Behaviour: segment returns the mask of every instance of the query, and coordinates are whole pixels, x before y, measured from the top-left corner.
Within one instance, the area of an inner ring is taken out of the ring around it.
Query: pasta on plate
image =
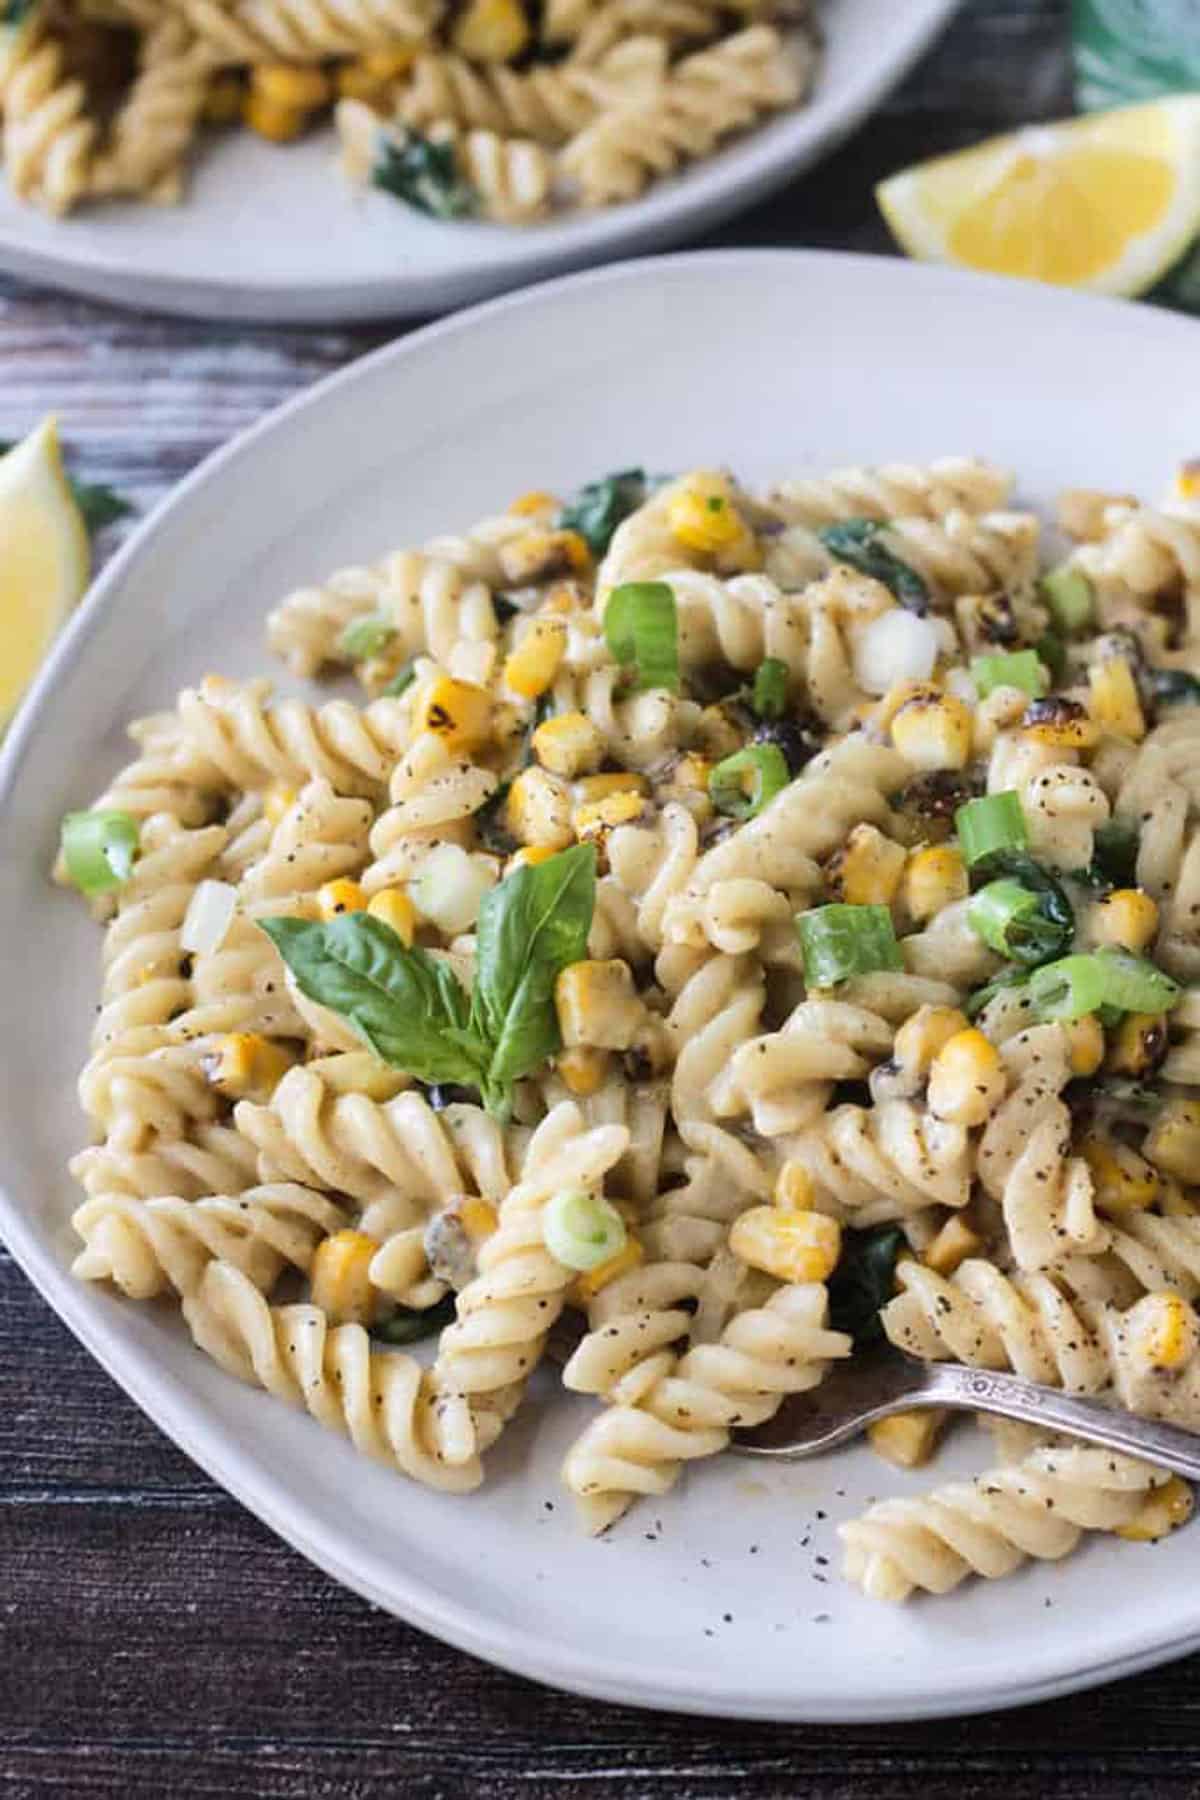
[[[881,1335],[910,1354],[1003,1369],[1200,1428],[1200,1118],[1195,1047],[1200,1004],[1200,528],[1186,468],[1163,507],[1076,489],[1058,502],[1067,554],[1048,557],[1038,515],[1013,505],[1010,476],[985,461],[954,458],[785,480],[758,496],[715,468],[659,478],[628,468],[566,498],[529,492],[497,516],[289,594],[267,618],[268,645],[297,678],[356,677],[361,697],[275,698],[269,681],[207,678],[131,730],[137,753],[90,809],[66,819],[58,875],[83,891],[104,925],[100,1004],[80,1093],[94,1141],[76,1157],[78,1274],[139,1300],[176,1299],[200,1349],[415,1481],[467,1492],[546,1359],[595,1407],[562,1466],[585,1523],[597,1531],[823,1378],[831,1363]],[[1002,1427],[983,1476],[877,1505],[842,1527],[847,1577],[893,1601],[1068,1553],[1088,1530],[1153,1540],[1187,1519],[1186,1485],[1143,1463]],[[908,1469],[927,1460],[946,1421],[924,1412],[874,1426],[875,1450]]]
[[[119,197],[163,203],[181,198],[189,162],[205,136],[241,124],[271,143],[288,143],[333,113],[348,176],[432,217],[528,224],[562,211],[632,200],[651,182],[705,156],[780,110],[802,104],[812,86],[818,35],[807,0],[739,0],[721,7],[699,0],[568,0],[539,7],[516,0],[201,0],[4,0],[0,7],[0,161],[11,193],[54,214]]]

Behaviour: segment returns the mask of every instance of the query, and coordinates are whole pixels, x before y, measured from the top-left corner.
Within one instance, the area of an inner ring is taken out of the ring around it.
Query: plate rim
[[[657,183],[636,201],[603,210],[566,214],[546,231],[529,230],[524,254],[507,259],[488,254],[448,270],[297,284],[292,278],[256,279],[248,286],[235,277],[179,274],[160,264],[130,267],[121,255],[90,244],[68,251],[70,220],[62,222],[62,247],[29,243],[13,225],[0,220],[0,273],[142,310],[223,323],[276,321],[282,325],[323,325],[414,317],[475,302],[520,283],[534,282],[605,259],[643,254],[654,244],[673,245],[691,230],[709,229],[784,185],[788,180],[834,151],[905,77],[948,24],[963,0],[915,0],[895,15],[895,44],[865,76],[850,80],[836,115],[814,134],[810,106],[764,122],[771,130],[752,131],[691,170],[689,181]]]
[[[216,1482],[302,1555],[363,1598],[457,1648],[546,1685],[615,1703],[713,1716],[784,1722],[861,1723],[958,1716],[1013,1707],[1092,1687],[1200,1648],[1200,1628],[1166,1634],[1153,1627],[1129,1633],[1127,1649],[1094,1662],[1069,1665],[1061,1652],[1058,1665],[981,1691],[904,1696],[898,1708],[882,1691],[867,1697],[812,1701],[801,1693],[730,1697],[716,1675],[692,1668],[632,1693],[612,1654],[555,1647],[545,1654],[523,1629],[481,1616],[400,1565],[389,1569],[389,1588],[374,1583],[368,1570],[343,1557],[337,1536],[312,1534],[291,1512],[277,1481],[247,1463],[224,1429],[209,1422],[205,1408],[172,1393],[172,1377],[119,1339],[115,1301],[91,1293],[35,1234],[33,1220],[6,1186],[0,1184],[0,1240],[57,1316],[152,1422]],[[946,294],[1013,294],[1011,281],[859,254],[817,250],[735,249],[646,258],[560,277],[495,299],[423,327],[336,370],[209,454],[136,527],[91,588],[23,702],[0,751],[0,828],[4,825],[30,740],[63,669],[83,652],[89,637],[121,593],[127,570],[204,484],[338,390],[371,380],[381,364],[420,358],[429,344],[470,332],[510,310],[555,303],[563,292],[641,282],[654,272],[752,267],[757,277],[768,266],[793,270],[802,281],[805,268],[833,263],[857,272],[857,280],[896,279]],[[1200,323],[1165,311],[1133,315],[1125,301],[1042,288],[1023,281],[1047,309],[1069,315],[1141,318],[1142,326],[1176,338],[1195,353]]]

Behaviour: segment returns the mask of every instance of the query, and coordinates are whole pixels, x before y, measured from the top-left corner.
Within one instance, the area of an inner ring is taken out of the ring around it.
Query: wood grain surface
[[[250,1796],[282,1800],[423,1800],[427,1796],[655,1796],[812,1795],[824,1800],[1111,1800],[1131,1794],[1165,1800],[1200,1794],[1200,1660],[1022,1713],[935,1724],[868,1728],[768,1728],[646,1714],[557,1695],[473,1661],[398,1623],[342,1590],[274,1538],[164,1440],[82,1351],[0,1251],[0,1795],[125,1800]],[[22,431],[49,408],[59,412],[80,473],[114,483],[147,509],[215,446],[302,387],[387,338],[387,330],[229,329],[142,317],[0,283],[0,438]],[[826,165],[708,241],[730,244],[814,244],[883,251],[889,246],[870,199],[873,181],[900,164],[1022,120],[1052,116],[1068,108],[1067,0],[974,0],[887,108]]]

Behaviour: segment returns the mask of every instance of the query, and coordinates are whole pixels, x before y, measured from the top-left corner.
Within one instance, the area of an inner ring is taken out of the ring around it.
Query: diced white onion
[[[236,910],[238,893],[233,885],[207,878],[199,883],[191,898],[181,927],[180,940],[183,950],[190,954],[209,954],[219,948],[227,934]]]
[[[472,856],[458,845],[442,844],[431,850],[408,885],[410,897],[421,915],[451,937],[466,931],[475,924],[483,898],[496,880],[495,869],[486,858]]]
[[[857,644],[854,659],[856,680],[865,692],[882,697],[897,681],[927,679],[932,673],[939,654],[939,635],[934,622],[896,606],[882,614],[867,626]]]

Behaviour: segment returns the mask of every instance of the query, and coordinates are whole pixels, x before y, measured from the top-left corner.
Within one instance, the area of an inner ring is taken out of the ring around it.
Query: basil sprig
[[[927,584],[919,573],[893,553],[881,539],[882,525],[868,518],[852,518],[822,529],[816,534],[833,557],[887,586],[902,606],[917,614],[924,614],[929,608],[930,596]]]
[[[648,484],[645,472],[640,467],[619,471],[585,484],[562,508],[558,521],[559,527],[572,529],[580,533],[597,559],[603,557],[619,524],[642,505],[647,496]]]
[[[897,1226],[887,1225],[864,1231],[849,1231],[841,1259],[828,1285],[831,1328],[849,1333],[858,1347],[873,1342],[884,1336],[880,1313],[895,1292],[895,1265],[907,1247],[903,1232]]]
[[[461,176],[452,143],[433,141],[412,129],[381,136],[370,182],[419,211],[439,219],[456,219],[470,216],[477,211],[478,197],[472,184]]]
[[[428,1084],[452,1083],[477,1089],[489,1113],[502,1120],[510,1115],[513,1084],[542,1064],[560,1045],[553,990],[561,970],[585,957],[595,901],[595,850],[579,844],[535,866],[522,866],[485,895],[478,920],[475,985],[469,997],[449,964],[418,946],[409,947],[382,921],[359,911],[323,922],[276,917],[260,921],[305,996],[344,1017],[381,1059]]]

